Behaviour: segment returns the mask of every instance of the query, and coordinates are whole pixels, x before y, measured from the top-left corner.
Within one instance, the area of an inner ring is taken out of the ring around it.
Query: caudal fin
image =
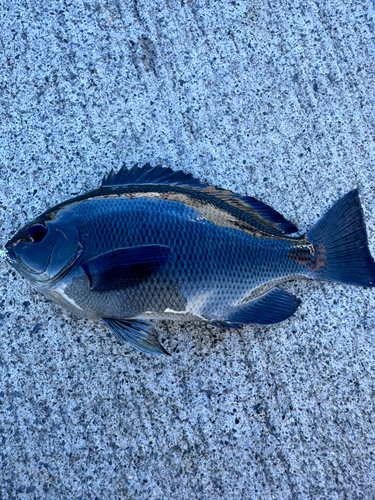
[[[375,264],[369,250],[367,236],[362,209],[360,203],[358,191],[357,189],[350,192],[340,199],[307,234],[308,239],[319,251],[324,257],[325,262],[313,274],[315,279],[369,287],[375,286]]]

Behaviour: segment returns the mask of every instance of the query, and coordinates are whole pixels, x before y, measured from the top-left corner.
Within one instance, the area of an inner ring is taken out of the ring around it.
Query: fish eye
[[[42,241],[45,236],[46,235],[48,230],[47,229],[44,225],[40,224],[36,224],[32,226],[31,226],[26,230],[26,234],[30,241],[33,242],[38,242]]]

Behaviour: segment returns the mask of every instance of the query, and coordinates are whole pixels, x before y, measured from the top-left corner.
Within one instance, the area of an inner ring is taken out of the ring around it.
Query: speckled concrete
[[[311,227],[339,197],[358,185],[364,209],[371,249],[375,254],[375,107],[375,10],[372,0],[290,1],[193,1],[119,0],[75,2],[2,0],[0,8],[0,246],[26,221],[57,202],[97,186],[104,173],[123,164],[150,162],[190,172],[204,181],[263,199],[303,229]],[[174,499],[371,499],[375,498],[374,427],[375,363],[375,290],[309,282],[290,284],[287,289],[303,300],[294,317],[274,328],[246,327],[242,332],[224,331],[210,326],[159,324],[158,333],[173,357],[153,359],[118,343],[102,326],[75,318],[42,298],[1,258],[0,265],[0,499]]]

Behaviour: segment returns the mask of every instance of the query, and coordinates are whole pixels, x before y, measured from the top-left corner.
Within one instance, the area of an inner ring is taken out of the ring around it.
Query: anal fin
[[[165,354],[170,355],[159,342],[155,334],[152,330],[153,326],[150,321],[137,319],[110,319],[104,318],[103,321],[116,337],[119,340],[123,342],[127,342],[140,351],[149,354],[157,355],[158,354]]]
[[[277,288],[276,287],[263,295],[245,304],[241,305],[234,309],[227,319],[225,320],[230,323],[236,323],[253,324],[268,325],[275,324],[285,320],[293,314],[299,306],[301,301],[288,293]]]

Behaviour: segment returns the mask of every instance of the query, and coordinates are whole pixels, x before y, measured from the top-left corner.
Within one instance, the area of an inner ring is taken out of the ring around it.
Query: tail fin
[[[316,271],[312,273],[315,279],[369,287],[375,286],[375,264],[369,250],[366,229],[357,189],[350,192],[337,202],[307,234],[308,239],[314,246],[318,245],[325,253],[326,262]]]

